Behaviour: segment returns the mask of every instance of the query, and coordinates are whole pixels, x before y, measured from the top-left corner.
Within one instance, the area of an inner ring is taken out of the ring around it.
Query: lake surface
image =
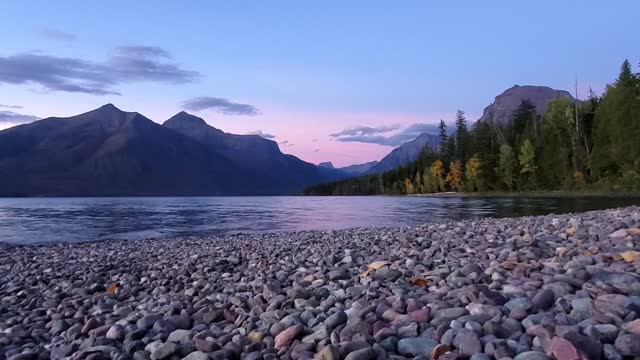
[[[0,241],[21,244],[32,244],[56,242],[74,242],[115,239],[136,239],[201,234],[222,234],[244,232],[256,232],[340,229],[356,227],[375,227],[408,225],[448,219],[462,219],[480,217],[500,217],[575,212],[640,204],[640,198],[615,197],[611,198],[586,197],[582,198],[451,198],[372,196],[368,197],[184,197],[136,198],[0,198]]]

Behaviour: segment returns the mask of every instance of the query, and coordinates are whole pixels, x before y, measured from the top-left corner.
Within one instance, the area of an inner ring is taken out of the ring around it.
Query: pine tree
[[[461,162],[465,162],[468,155],[469,147],[469,135],[466,122],[466,119],[462,110],[458,110],[456,116],[456,122],[455,145],[455,158],[461,161]]]
[[[625,61],[622,66],[617,80],[614,84],[607,87],[595,115],[594,134],[594,141],[592,157],[592,172],[598,180],[615,186],[616,181],[624,176],[625,172],[630,172],[625,178],[630,179],[634,178],[634,173],[640,173],[640,116],[640,101],[639,80],[631,71],[629,62]]]
[[[448,140],[447,127],[444,121],[444,120],[441,119],[439,125],[438,124],[439,136],[439,151],[443,151],[446,147],[447,142]]]
[[[632,71],[631,66],[628,60],[626,58],[621,67],[621,68],[619,76],[617,80],[617,84],[619,84],[623,86],[634,86],[635,84],[635,80],[636,78]]]

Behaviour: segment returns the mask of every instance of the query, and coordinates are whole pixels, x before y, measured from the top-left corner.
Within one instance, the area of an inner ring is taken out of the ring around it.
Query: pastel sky
[[[579,79],[579,97],[583,97],[590,86],[598,93],[615,77],[624,58],[640,62],[640,32],[637,27],[640,2],[628,0],[460,1],[437,2],[425,1],[328,0],[320,1],[166,1],[4,0],[0,10],[0,121],[0,129],[42,117],[75,115],[111,102],[125,111],[137,111],[159,123],[183,109],[204,118],[211,125],[231,133],[259,133],[278,141],[282,150],[311,162],[331,161],[338,167],[382,158],[397,144],[433,127],[441,119],[451,123],[457,109],[464,109],[470,122],[475,121],[496,95],[516,84],[544,85],[572,91],[576,73]]]

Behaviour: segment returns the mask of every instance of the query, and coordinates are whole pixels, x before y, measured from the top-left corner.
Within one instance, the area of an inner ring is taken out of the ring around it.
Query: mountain
[[[335,169],[334,164],[333,166],[332,162],[322,162],[317,165],[320,167],[331,169]]]
[[[482,117],[477,121],[487,121],[492,118],[494,123],[502,125],[507,124],[511,119],[513,113],[524,100],[529,100],[536,108],[537,113],[543,115],[546,111],[546,107],[548,102],[559,97],[564,97],[575,100],[568,91],[561,90],[557,90],[544,86],[535,86],[527,85],[523,86],[515,85],[494,98],[494,102],[485,108]]]
[[[203,119],[184,112],[180,112],[165,122],[163,126],[184,135],[229,159],[232,163],[241,168],[251,169],[256,177],[251,180],[256,194],[291,194],[299,192],[309,185],[344,178],[344,174],[334,169],[324,168],[304,161],[292,155],[283,154],[275,141],[269,140],[257,135],[242,135],[230,134],[209,125]]]
[[[356,176],[362,174],[366,172],[378,163],[378,161],[373,161],[361,164],[356,164],[344,167],[338,168],[338,170],[339,170],[350,175],[352,175]]]
[[[244,173],[227,159],[210,151],[206,147],[156,123],[137,113],[122,111],[109,104],[98,109],[79,115],[67,118],[50,118],[0,131],[0,196],[71,196],[156,195],[167,194],[182,195],[219,194],[240,191],[242,184],[246,182]]]
[[[292,156],[282,154],[275,143],[256,136],[245,136],[226,134],[205,124],[220,144],[213,145],[204,141],[199,141],[169,127],[158,124],[138,113],[122,111],[110,104],[89,112],[66,118],[53,117],[0,131],[0,196],[83,196],[222,195],[275,194],[296,192],[308,185],[337,178],[340,174],[302,161]],[[203,125],[191,119],[179,123],[185,133],[187,128],[202,129]],[[260,162],[276,158],[282,164],[273,166],[273,171],[267,174],[264,169],[269,167]]]
[[[397,147],[375,165],[365,172],[367,174],[373,174],[380,173],[395,169],[399,167],[407,164],[417,159],[419,154],[427,144],[431,149],[436,149],[439,143],[439,137],[436,135],[426,133],[422,133],[416,138]]]

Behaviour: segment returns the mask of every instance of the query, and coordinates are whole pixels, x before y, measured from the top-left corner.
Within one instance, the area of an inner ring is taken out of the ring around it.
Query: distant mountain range
[[[336,169],[331,162],[323,162],[317,166],[281,152],[276,142],[254,135],[238,135],[226,133],[207,124],[203,119],[184,112],[179,113],[160,125],[138,113],[121,111],[110,103],[93,111],[67,118],[49,118],[0,131],[0,196],[110,196],[125,195],[140,196],[163,195],[246,195],[295,194],[312,185],[360,175],[381,173],[392,170],[416,160],[425,146],[436,150],[440,139],[436,134],[422,133],[416,138],[397,147],[381,160]],[[567,91],[557,90],[542,86],[516,86],[497,96],[478,121],[493,119],[494,123],[504,125],[510,121],[513,113],[523,100],[528,100],[535,106],[539,114],[543,114],[549,101],[559,97],[574,99]]]
[[[332,162],[322,162],[317,165],[320,167],[332,169],[335,169],[334,164],[333,166]]]
[[[355,176],[358,175],[365,173],[368,171],[377,164],[378,164],[378,161],[372,161],[367,163],[357,164],[353,165],[339,168],[339,170],[347,174]]]
[[[279,194],[295,194],[310,185],[343,178],[345,174],[337,170],[322,168],[281,152],[275,142],[256,135],[240,135],[228,134],[207,124],[203,119],[181,112],[160,125],[136,112],[124,112],[109,104],[89,112],[68,118],[49,118],[0,131],[0,196],[81,196],[222,195]]]
[[[545,113],[548,102],[559,97],[563,97],[575,101],[574,97],[568,92],[564,90],[557,90],[544,86],[535,86],[527,85],[523,86],[515,85],[494,98],[494,102],[485,108],[482,117],[477,121],[487,121],[491,118],[495,124],[504,125],[510,122],[514,112],[524,100],[530,101],[536,108],[537,114],[542,115]]]
[[[433,149],[437,149],[439,142],[439,136],[432,134],[422,133],[415,139],[405,143],[396,148],[376,164],[364,173],[367,174],[373,174],[385,172],[407,164],[417,159],[421,151],[427,146]]]

